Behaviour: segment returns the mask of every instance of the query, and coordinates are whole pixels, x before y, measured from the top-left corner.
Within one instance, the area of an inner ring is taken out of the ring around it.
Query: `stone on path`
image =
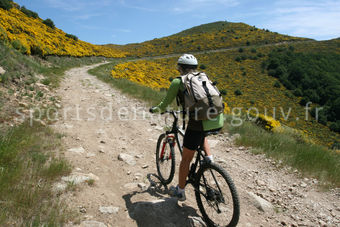
[[[99,206],[99,211],[103,214],[117,214],[119,210],[119,207],[112,207],[114,206],[105,207],[101,206],[100,208]]]
[[[128,183],[123,186],[123,187],[130,190],[134,189],[138,187],[138,184],[136,183]]]
[[[69,176],[63,177],[62,176],[62,181],[72,183],[76,185],[83,183],[90,180],[99,180],[99,177],[91,173],[89,174],[76,173]]]
[[[76,148],[71,148],[67,150],[70,152],[81,154],[85,152],[85,149],[82,147],[78,147]]]
[[[128,164],[129,165],[133,166],[137,163],[136,162],[133,156],[129,155],[130,154],[121,153],[120,155],[119,153],[118,160],[119,160],[124,162]]]
[[[261,211],[266,212],[271,212],[273,209],[273,205],[271,203],[264,199],[258,196],[251,192],[247,192],[251,201],[252,201],[253,205]]]

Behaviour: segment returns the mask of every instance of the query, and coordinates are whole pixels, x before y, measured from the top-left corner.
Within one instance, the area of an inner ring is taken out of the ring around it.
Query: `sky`
[[[119,44],[136,43],[172,35],[186,29],[203,24],[219,21],[238,22],[243,22],[250,25],[287,35],[311,38],[318,40],[326,40],[340,37],[340,0],[172,0],[168,1],[158,0],[13,0],[18,4],[38,13],[42,19],[51,18],[57,27],[68,33],[75,35],[80,39],[95,44]]]

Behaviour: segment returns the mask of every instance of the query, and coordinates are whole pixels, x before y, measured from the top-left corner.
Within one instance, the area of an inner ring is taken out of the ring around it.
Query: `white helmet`
[[[197,66],[198,65],[198,61],[197,60],[193,55],[189,54],[185,54],[183,55],[179,58],[177,63],[179,64],[188,65],[193,65]]]

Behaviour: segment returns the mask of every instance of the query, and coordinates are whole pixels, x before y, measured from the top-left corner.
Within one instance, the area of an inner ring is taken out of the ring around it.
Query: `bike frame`
[[[172,111],[168,111],[164,113],[169,113],[173,115],[174,119],[173,126],[172,124],[172,128],[170,131],[166,131],[166,133],[167,137],[165,141],[168,141],[169,139],[172,141],[169,141],[173,147],[175,147],[177,142],[177,145],[182,156],[183,149],[182,146],[184,145],[180,143],[178,134],[180,134],[183,138],[184,136],[184,130],[180,129],[178,126],[178,118],[176,112]],[[164,150],[164,146],[165,142],[163,144],[162,152],[161,156],[162,155]],[[179,114],[182,111],[178,111]]]
[[[166,143],[167,142],[168,142],[174,147],[177,145],[182,156],[183,149],[182,146],[184,145],[180,143],[178,134],[179,134],[184,137],[184,131],[178,127],[178,119],[177,115],[175,111],[168,111],[164,113],[169,113],[173,115],[174,119],[172,126],[172,128],[170,131],[166,131],[166,135],[167,135],[166,139],[163,143],[162,151],[161,154],[161,158],[163,158],[164,154],[164,150]],[[188,176],[188,181],[187,179],[186,184],[191,183],[189,184],[194,184],[195,180],[195,175],[197,167],[201,164],[200,160],[204,160],[204,156],[203,154],[204,150],[202,149],[204,142],[205,137],[204,137],[199,148],[197,149],[197,153],[196,158],[194,162],[191,166]],[[171,156],[168,158],[171,159]]]

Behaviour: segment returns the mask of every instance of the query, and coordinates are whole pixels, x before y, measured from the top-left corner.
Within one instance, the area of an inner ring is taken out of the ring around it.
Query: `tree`
[[[0,8],[7,10],[11,9],[13,7],[12,2],[12,0],[0,0]]]
[[[237,91],[236,89],[234,93],[236,93],[234,94],[238,96],[243,94],[241,90],[237,89]]]
[[[27,9],[25,6],[23,6],[20,8],[21,12],[22,12],[28,16],[29,17],[35,18],[39,18],[38,14],[37,13]]]
[[[52,28],[53,30],[55,28],[55,24],[54,23],[51,19],[48,18],[44,20],[43,23],[48,26]]]

